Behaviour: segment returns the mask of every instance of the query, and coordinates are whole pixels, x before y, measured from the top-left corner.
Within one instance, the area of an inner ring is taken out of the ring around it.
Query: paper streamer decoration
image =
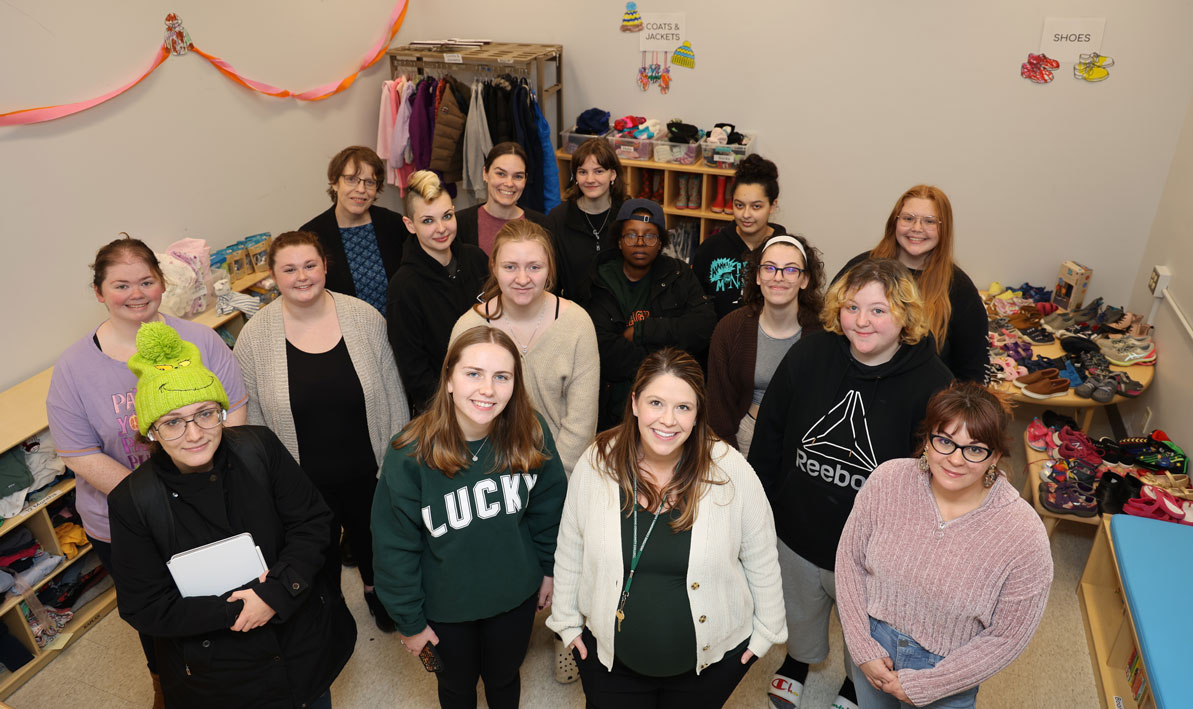
[[[157,51],[151,64],[139,77],[116,89],[93,99],[69,104],[26,109],[0,114],[0,126],[26,125],[48,121],[75,114],[103,103],[129,90],[147,77],[173,54],[181,56],[191,51],[207,60],[220,72],[243,87],[265,95],[281,98],[289,97],[304,101],[317,101],[331,97],[348,88],[361,73],[381,58],[403,23],[409,0],[399,0],[391,13],[387,30],[362,58],[356,71],[341,80],[327,83],[305,91],[294,92],[245,77],[226,61],[194,46],[176,14],[170,13],[166,18],[167,31],[165,41]]]

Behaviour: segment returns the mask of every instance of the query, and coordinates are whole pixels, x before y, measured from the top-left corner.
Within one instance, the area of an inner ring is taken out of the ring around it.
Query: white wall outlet
[[[1166,266],[1156,265],[1153,268],[1148,280],[1148,288],[1150,293],[1157,297],[1163,297],[1163,290],[1168,287],[1171,281],[1171,271]]]

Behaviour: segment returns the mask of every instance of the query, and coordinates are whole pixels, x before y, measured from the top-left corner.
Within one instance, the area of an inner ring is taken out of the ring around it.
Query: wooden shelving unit
[[[1077,594],[1083,618],[1091,663],[1099,695],[1100,706],[1110,709],[1153,709],[1156,705],[1149,690],[1144,692],[1137,704],[1134,699],[1134,693],[1127,679],[1126,668],[1133,648],[1138,647],[1134,625],[1123,596],[1117,561],[1110,533],[1111,515],[1097,522],[1099,529],[1077,589]],[[1145,666],[1141,671],[1147,677]]]
[[[82,608],[59,633],[60,640],[51,644],[52,649],[39,649],[20,609],[20,598],[5,594],[0,601],[0,618],[13,636],[32,653],[33,659],[25,665],[0,677],[0,698],[7,697],[116,606],[116,590],[111,588]],[[0,451],[10,449],[48,426],[45,407],[52,371],[51,367],[0,394]],[[22,528],[29,528],[36,540],[48,554],[63,555],[48,511],[49,505],[74,489],[75,479],[67,479],[58,483],[41,499],[27,506],[18,516],[5,520],[0,529],[0,537]],[[32,593],[47,585],[91,551],[87,545],[74,558],[66,560],[44,579],[34,586]]]
[[[1093,526],[1101,524],[1101,520],[1098,516],[1090,517],[1081,517],[1073,515],[1057,514],[1043,507],[1040,500],[1039,487],[1042,480],[1038,474],[1045,461],[1049,459],[1048,453],[1041,451],[1037,451],[1029,446],[1026,431],[1024,437],[1024,446],[1026,462],[1026,478],[1022,492],[1023,497],[1030,501],[1044,523],[1046,531],[1050,536],[1059,522],[1064,521]]]
[[[727,222],[733,222],[733,214],[727,209],[723,214],[711,211],[710,206],[715,199],[716,177],[732,178],[735,170],[710,167],[700,164],[689,165],[674,163],[624,159],[620,161],[624,169],[627,188],[631,196],[636,195],[642,187],[645,171],[658,170],[664,173],[664,191],[663,210],[670,220],[670,216],[697,219],[700,223],[699,237],[701,242]],[[676,206],[678,200],[680,175],[698,175],[701,179],[701,209],[681,209]],[[566,187],[570,178],[571,154],[557,149],[556,155],[562,192]]]

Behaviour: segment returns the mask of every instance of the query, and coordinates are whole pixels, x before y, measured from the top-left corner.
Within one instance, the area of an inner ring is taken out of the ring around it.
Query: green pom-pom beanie
[[[144,323],[139,329],[136,337],[137,351],[129,360],[128,367],[138,378],[135,400],[138,428],[142,436],[163,415],[175,409],[200,402],[214,401],[226,410],[229,406],[228,397],[219,379],[203,365],[200,352],[194,344],[183,340],[175,329],[161,322]]]

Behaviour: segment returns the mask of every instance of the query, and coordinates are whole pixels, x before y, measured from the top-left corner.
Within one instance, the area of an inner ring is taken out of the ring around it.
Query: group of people
[[[302,228],[273,239],[267,261],[281,296],[248,320],[231,352],[211,329],[157,312],[166,284],[152,250],[134,238],[116,239],[96,254],[92,290],[109,317],[60,356],[46,403],[54,439],[78,479],[77,506],[90,541],[117,583],[119,612],[139,633],[156,689],[167,706],[331,706],[330,685],[352,654],[357,629],[340,591],[341,535],[358,570],[373,621],[435,672],[442,707],[476,707],[479,680],[491,707],[518,706],[521,666],[538,610],[556,636],[556,679],[582,681],[588,706],[721,706],[757,658],[784,642],[787,654],[769,686],[775,708],[798,707],[810,666],[827,659],[830,608],[837,604],[848,651],[837,706],[973,706],[978,685],[1022,653],[1043,614],[1053,568],[1043,525],[996,466],[1007,450],[1008,404],[981,387],[986,315],[973,283],[953,261],[953,216],[944,192],[921,184],[898,198],[877,247],[849,262],[829,284],[818,248],[770,220],[778,206],[778,170],[758,155],[741,162],[732,191],[733,220],[699,246],[691,267],[668,253],[664,209],[654,201],[628,198],[623,168],[608,143],[594,138],[574,152],[565,201],[545,216],[519,206],[529,161],[518,144],[499,143],[484,160],[488,201],[460,212],[435,172],[410,175],[402,216],[376,205],[385,167],[370,148],[348,147],[333,158],[326,173],[332,206]],[[259,577],[217,596],[185,596],[170,575],[171,556],[249,532],[267,569]]]

